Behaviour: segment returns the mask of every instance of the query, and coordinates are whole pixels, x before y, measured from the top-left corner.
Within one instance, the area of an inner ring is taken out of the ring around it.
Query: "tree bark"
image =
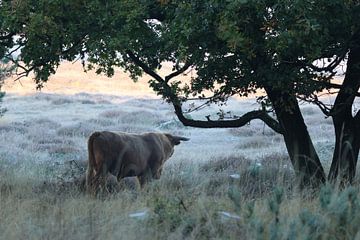
[[[337,181],[342,185],[345,185],[352,182],[355,176],[360,144],[360,112],[359,110],[355,116],[352,116],[352,106],[360,86],[360,39],[356,39],[355,43],[350,49],[347,65],[347,69],[343,84],[337,96],[333,107],[330,113],[332,117],[335,130],[335,148],[331,166],[328,178],[333,183]]]
[[[352,119],[340,116],[333,119],[335,130],[335,148],[334,152],[331,166],[328,178],[331,182],[335,183],[337,180],[342,185],[351,184],[355,176],[356,172],[356,168],[359,151],[360,140],[359,133],[359,123]]]
[[[297,101],[296,96],[276,90],[269,87],[266,91],[272,103],[279,122],[283,130],[284,139],[291,161],[295,171],[300,188],[309,187],[317,187],[326,182],[325,173],[311,139],[306,126]]]

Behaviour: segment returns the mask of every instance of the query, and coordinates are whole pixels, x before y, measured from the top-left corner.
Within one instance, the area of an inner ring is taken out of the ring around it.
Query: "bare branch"
[[[198,120],[194,120],[186,118],[183,113],[180,105],[174,104],[173,105],[175,109],[175,113],[181,122],[186,126],[196,127],[201,128],[235,128],[244,126],[252,120],[259,119],[266,123],[268,126],[276,132],[282,134],[283,132],[282,128],[281,128],[279,123],[273,118],[269,116],[267,112],[262,110],[258,110],[249,112],[238,118],[233,120],[224,120],[212,121],[208,116],[206,121]]]
[[[197,101],[201,100],[202,101],[206,100],[205,102],[198,106],[192,109],[187,110],[185,113],[190,113],[201,109],[207,106],[212,103],[217,102],[221,96],[221,94],[219,93],[214,93],[214,95],[209,97],[199,98],[185,98],[184,101]]]
[[[336,56],[334,60],[328,65],[325,67],[319,67],[312,64],[307,64],[303,62],[306,66],[315,71],[321,72],[322,71],[332,72],[341,62],[342,61],[345,59],[347,52],[344,53],[344,54],[340,56]]]
[[[326,87],[326,88],[341,89],[343,86],[343,84],[339,84],[327,82],[325,82],[313,80],[314,84],[320,85]],[[355,96],[357,97],[360,97],[360,92],[355,92]]]
[[[341,84],[337,84],[323,81],[319,81],[313,80],[312,82],[317,85],[318,85],[328,88],[332,88],[339,89],[343,86]]]
[[[317,95],[313,94],[312,95],[310,99],[305,97],[299,96],[297,96],[297,98],[303,101],[307,102],[312,103],[318,106],[320,110],[325,114],[323,115],[330,116],[330,112],[332,108],[332,105],[329,105],[325,104],[319,100]]]
[[[17,81],[21,79],[22,78],[27,77],[30,73],[35,67],[36,66],[33,66],[29,68],[26,67],[21,65],[19,62],[20,61],[15,60],[11,57],[7,57],[8,61],[9,60],[17,66],[15,67],[22,69],[23,71],[24,72],[16,73],[17,77],[14,81]]]
[[[26,71],[16,74],[17,78],[16,76],[16,80],[15,78],[14,81],[19,81],[20,79],[28,76],[30,71],[32,70],[28,71]]]
[[[318,94],[318,95],[316,96],[321,97],[329,95],[337,94],[340,92],[338,91],[326,91],[328,92]]]
[[[348,52],[346,51],[344,51],[341,56],[336,56],[334,60],[326,66],[324,67],[319,67],[315,65],[302,60],[289,61],[283,60],[282,63],[298,66],[302,67],[306,67],[314,71],[319,72],[325,71],[326,72],[331,72],[333,76],[335,73],[333,72],[338,65],[345,59]],[[318,58],[319,59],[324,58],[328,58],[325,56],[323,56]]]
[[[210,101],[208,101],[200,105],[190,109],[187,110],[183,113],[189,114],[189,113],[197,111],[202,109],[209,105]]]
[[[19,50],[22,46],[23,45],[18,45],[18,47],[17,47],[5,55],[5,58],[10,59],[13,53]]]
[[[198,101],[209,100],[214,99],[214,96],[210,96],[212,97],[202,97],[204,98],[200,97],[186,98],[187,101]]]

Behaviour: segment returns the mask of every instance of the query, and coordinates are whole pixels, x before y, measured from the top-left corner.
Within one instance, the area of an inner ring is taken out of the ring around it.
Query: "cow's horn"
[[[183,141],[188,141],[191,139],[189,138],[178,136],[172,136],[178,140]]]
[[[174,136],[170,134],[165,134],[174,145],[176,145],[180,144],[181,141],[186,141],[190,140],[189,138],[178,136]]]

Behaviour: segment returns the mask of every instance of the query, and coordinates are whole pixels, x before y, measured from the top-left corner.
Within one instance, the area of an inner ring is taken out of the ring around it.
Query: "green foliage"
[[[234,185],[233,185],[229,187],[228,196],[232,201],[234,204],[235,208],[237,211],[241,211],[242,207],[241,202],[241,193],[238,188]],[[249,215],[251,215],[250,211],[249,210]]]
[[[155,214],[154,219],[150,219],[151,225],[155,220],[159,225],[163,224],[168,226],[170,231],[173,231],[181,225],[182,221],[182,215],[185,211],[182,200],[179,199],[173,196],[168,196],[165,195],[161,196],[155,196],[155,198],[151,204],[154,208],[154,212]]]
[[[284,191],[280,188],[275,188],[274,191],[273,196],[269,200],[268,205],[269,203],[269,209],[274,215],[276,223],[278,220],[280,208],[281,203],[283,199]]]
[[[21,50],[21,60],[35,72],[38,85],[47,80],[50,74],[54,73],[61,60],[74,60],[80,56],[87,69],[97,68],[97,72],[112,76],[115,67],[119,66],[130,72],[131,76],[135,79],[143,73],[141,67],[131,59],[127,53],[131,50],[149,69],[160,69],[163,61],[171,62],[176,70],[183,63],[188,62],[197,70],[197,74],[186,87],[173,82],[171,90],[174,94],[197,95],[206,90],[211,90],[215,95],[214,101],[223,100],[232,95],[247,95],[256,89],[269,85],[306,95],[320,88],[308,81],[320,76],[306,68],[306,64],[311,64],[314,60],[342,55],[347,50],[348,44],[359,24],[354,19],[359,12],[359,5],[354,1],[343,2],[339,0],[325,1],[298,1],[291,3],[287,1],[177,1],[158,3],[151,3],[144,1],[108,1],[104,4],[98,1],[29,1],[4,2],[2,10],[3,28],[10,29],[15,32],[24,33],[16,42],[24,47]],[[163,96],[169,96],[153,81],[150,85]],[[300,59],[305,65],[297,64]],[[336,18],[327,17],[336,14]]]
[[[322,188],[318,196],[308,195],[298,196],[297,202],[292,200],[296,195],[291,195],[280,188],[275,188],[272,195],[266,200],[268,207],[266,212],[262,205],[261,200],[257,201],[257,205],[254,209],[254,203],[245,203],[248,207],[241,209],[237,207],[239,199],[229,195],[237,211],[237,213],[244,217],[244,224],[248,226],[250,235],[255,239],[354,239],[359,236],[360,208],[359,192],[353,186],[342,191],[336,190],[332,185],[327,185]],[[303,202],[308,202],[310,197],[312,203],[302,208]],[[298,212],[294,216],[290,217],[288,211],[294,211]]]
[[[151,69],[160,68],[163,61],[173,62],[175,70],[182,62],[190,62],[198,72],[198,76],[193,78],[188,92],[195,95],[205,90],[212,90],[215,94],[224,96],[237,94],[244,95],[269,83],[281,86],[296,82],[300,83],[313,76],[306,71],[301,72],[302,67],[282,63],[303,58],[309,62],[325,57],[331,57],[342,51],[342,46],[335,48],[334,44],[342,43],[351,38],[351,29],[358,27],[351,20],[356,13],[351,4],[338,1],[305,2],[299,1],[292,3],[285,1],[191,1],[187,2],[177,1],[160,4],[150,4],[143,1],[108,1],[104,4],[98,1],[90,1],[85,4],[81,1],[42,1],[24,0],[12,5],[6,2],[3,8],[4,28],[26,33],[16,41],[23,46],[21,53],[21,58],[27,66],[32,67],[39,84],[47,80],[50,74],[54,73],[61,60],[75,60],[79,55],[88,69],[97,67],[97,73],[104,73],[109,76],[114,75],[114,67],[120,66],[126,69],[134,79],[143,74],[138,64],[134,63],[128,56],[127,51],[131,51],[137,55],[139,59]],[[177,93],[187,92],[176,84],[171,91]],[[164,95],[157,86],[153,85],[156,91]],[[336,18],[327,17],[330,11]],[[12,17],[8,16],[8,11],[12,11]],[[329,51],[324,56],[323,51]]]
[[[204,97],[204,91],[213,92],[212,102],[225,101],[232,95],[247,96],[258,88],[270,87],[293,93],[307,96],[326,87],[320,84],[315,84],[312,80],[328,81],[333,72],[331,68],[325,71],[315,71],[310,67],[316,60],[344,58],[360,26],[356,20],[360,13],[359,2],[335,0],[329,1],[243,1],[170,1],[150,2],[141,0],[131,1],[81,1],[62,1],[28,0],[3,3],[0,19],[3,33],[20,33],[15,44],[22,46],[20,59],[35,75],[39,87],[53,74],[62,60],[72,61],[80,57],[86,70],[96,68],[96,72],[112,76],[114,72],[114,67],[121,67],[128,71],[134,80],[143,74],[144,66],[154,71],[162,67],[163,62],[170,62],[173,66],[173,70],[177,70],[186,63],[191,65],[198,75],[192,77],[189,84],[182,84],[175,80],[169,83],[170,88],[164,88],[164,84],[157,79],[151,79],[150,86],[160,95],[170,101],[174,101],[173,95],[181,96],[185,99],[190,96]],[[139,62],[134,61],[129,52],[136,56]]]
[[[21,59],[27,67],[34,71],[39,88],[54,73],[61,60],[72,61],[80,57],[86,70],[96,68],[96,72],[112,76],[114,72],[114,67],[121,67],[128,71],[134,80],[141,76],[145,66],[153,71],[160,69],[165,61],[173,64],[173,70],[177,70],[186,63],[191,65],[198,75],[192,77],[189,84],[183,84],[176,80],[169,82],[169,89],[157,79],[152,79],[149,84],[157,93],[170,101],[174,101],[173,94],[184,100],[190,96],[204,97],[204,91],[213,92],[212,102],[225,101],[232,95],[247,96],[258,88],[270,87],[297,94],[308,96],[315,91],[323,89],[324,85],[313,83],[314,78],[325,82],[332,74],[332,70],[318,72],[309,67],[315,60],[330,59],[337,57],[344,58],[354,36],[359,29],[358,21],[354,21],[360,13],[358,1],[302,1],[290,2],[286,0],[278,1],[167,1],[155,3],[141,0],[133,1],[108,1],[104,3],[97,1],[28,1],[4,2],[2,10],[3,28],[11,32],[22,33],[16,41],[21,47]],[[130,51],[137,58],[137,62],[129,55]]]

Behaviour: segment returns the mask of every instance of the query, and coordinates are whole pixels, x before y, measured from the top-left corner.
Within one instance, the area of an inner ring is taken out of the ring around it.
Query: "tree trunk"
[[[324,171],[309,134],[296,99],[295,96],[275,90],[271,88],[267,88],[266,91],[272,103],[279,122],[283,129],[283,134],[285,143],[300,186],[302,188],[309,186],[313,187],[317,187],[326,181],[325,175]]]
[[[335,148],[331,166],[328,178],[332,183],[338,181],[342,185],[353,182],[356,171],[356,166],[359,154],[360,138],[360,110],[353,118],[352,113],[352,106],[360,86],[360,40],[358,40],[352,48],[350,48],[347,65],[347,69],[343,84],[336,98],[333,109],[331,111],[330,115],[332,116],[335,130]]]
[[[335,138],[336,136],[335,147],[332,162],[329,174],[329,181],[334,183],[338,180],[341,185],[345,185],[352,182],[355,176],[356,170],[356,166],[359,153],[360,138],[359,129],[359,123],[352,119],[344,119],[343,115],[333,119],[335,130]]]

